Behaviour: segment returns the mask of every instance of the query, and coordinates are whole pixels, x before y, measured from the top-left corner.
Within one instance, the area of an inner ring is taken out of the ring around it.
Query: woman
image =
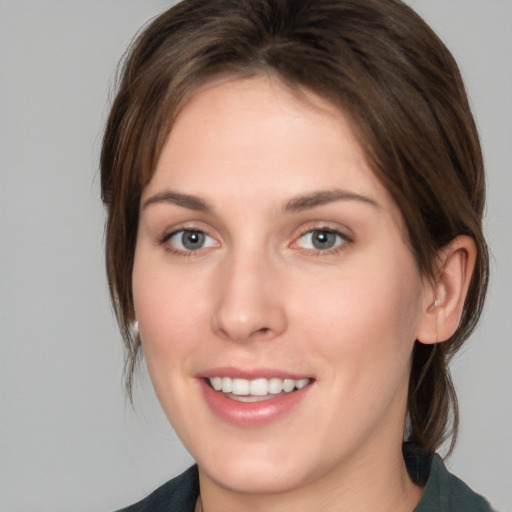
[[[136,41],[127,59],[105,134],[101,161],[103,198],[107,208],[107,269],[113,303],[127,347],[128,392],[140,347],[164,412],[198,464],[128,510],[222,511],[227,510],[418,510],[491,510],[487,502],[449,473],[434,452],[450,436],[454,445],[457,429],[457,404],[447,364],[472,331],[482,310],[488,278],[488,254],[481,226],[484,203],[484,173],[478,137],[457,65],[440,40],[412,10],[397,0],[186,0],[155,19]]]

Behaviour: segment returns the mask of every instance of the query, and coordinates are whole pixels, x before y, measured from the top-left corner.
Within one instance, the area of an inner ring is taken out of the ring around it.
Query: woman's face
[[[427,305],[426,291],[412,255],[399,209],[370,169],[352,133],[348,119],[328,103],[311,94],[300,97],[269,77],[215,81],[197,91],[183,108],[162,151],[155,174],[143,192],[133,275],[134,301],[145,358],[156,393],[169,420],[207,478],[229,489],[246,492],[275,492],[297,488],[333,475],[338,477],[359,467],[367,470],[399,447],[402,441],[411,354],[418,327]]]

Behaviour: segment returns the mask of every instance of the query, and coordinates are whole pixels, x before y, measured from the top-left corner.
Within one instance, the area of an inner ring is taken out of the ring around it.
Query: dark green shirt
[[[440,457],[436,454],[423,454],[408,444],[404,444],[403,454],[410,477],[417,483],[425,486],[422,496],[414,512],[492,512],[492,508],[484,498],[474,492],[461,480],[449,472]]]
[[[485,499],[471,490],[468,486],[455,476],[449,473],[440,457],[432,454],[422,454],[408,445],[404,445],[404,457],[410,476],[416,482],[425,486],[422,498],[413,512],[492,512],[492,508]],[[120,512],[194,512],[196,501],[199,494],[199,483],[197,466],[193,466],[177,477],[164,484],[140,502],[119,511]]]

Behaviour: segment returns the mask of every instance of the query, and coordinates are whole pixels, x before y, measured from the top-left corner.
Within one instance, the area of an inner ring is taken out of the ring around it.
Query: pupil
[[[200,248],[203,244],[205,235],[203,233],[195,231],[185,231],[182,236],[182,243],[185,248],[192,250]]]
[[[318,231],[313,238],[313,245],[318,249],[327,249],[332,248],[335,244],[336,238],[335,234],[327,231]]]

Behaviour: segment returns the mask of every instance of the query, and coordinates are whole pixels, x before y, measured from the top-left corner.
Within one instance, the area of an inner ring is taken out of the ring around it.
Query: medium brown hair
[[[113,305],[127,349],[126,381],[129,398],[141,340],[130,329],[134,318],[132,275],[141,192],[154,172],[159,153],[181,106],[199,84],[223,73],[244,78],[259,73],[272,73],[295,91],[310,90],[332,102],[351,118],[353,129],[375,173],[394,198],[403,215],[408,231],[410,246],[422,275],[435,281],[437,253],[459,234],[474,238],[479,253],[458,330],[447,342],[430,345],[415,343],[409,387],[407,440],[430,452],[452,435],[452,447],[457,433],[458,417],[457,402],[447,363],[471,333],[482,310],[488,279],[488,253],[482,230],[485,191],[483,163],[479,140],[460,72],[449,50],[415,12],[398,0],[186,0],[154,19],[135,41],[125,61],[104,137],[101,158],[102,198],[109,212],[106,227],[106,266]]]

